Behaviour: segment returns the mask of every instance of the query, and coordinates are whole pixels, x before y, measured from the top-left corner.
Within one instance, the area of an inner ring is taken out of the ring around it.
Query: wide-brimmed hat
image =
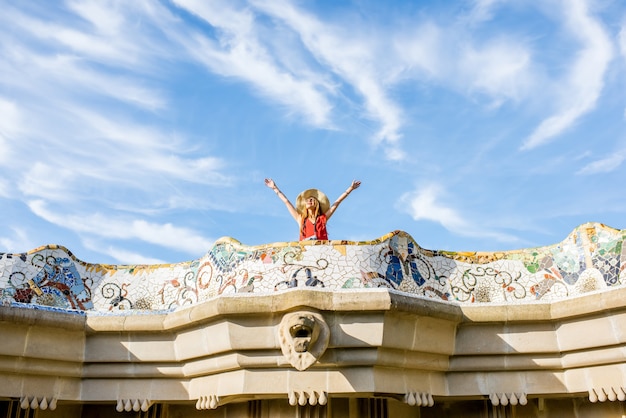
[[[297,196],[296,203],[296,208],[299,213],[304,213],[306,206],[306,201],[309,197],[313,197],[317,199],[320,205],[320,210],[323,215],[328,211],[330,207],[330,203],[328,197],[321,191],[317,189],[309,189],[302,192]]]

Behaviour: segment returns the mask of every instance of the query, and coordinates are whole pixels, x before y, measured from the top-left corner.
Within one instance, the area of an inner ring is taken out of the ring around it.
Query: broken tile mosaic
[[[4,305],[23,306],[33,305],[55,309],[119,314],[123,312],[167,311],[195,304],[228,293],[268,293],[295,288],[321,288],[338,291],[383,287],[419,296],[458,303],[519,303],[556,300],[623,285],[626,254],[623,244],[624,232],[594,222],[577,227],[563,242],[550,246],[504,252],[477,253],[423,250],[406,232],[397,231],[368,242],[332,241],[290,242],[251,247],[230,238],[221,239],[200,259],[182,263],[155,265],[110,265],[85,263],[79,260],[65,247],[52,245],[41,247],[22,254],[0,253],[0,299]]]

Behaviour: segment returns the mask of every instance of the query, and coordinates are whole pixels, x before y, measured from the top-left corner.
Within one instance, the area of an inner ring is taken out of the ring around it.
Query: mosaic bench
[[[502,252],[462,252],[434,251],[421,248],[408,233],[395,231],[372,241],[313,241],[276,243],[258,246],[247,246],[229,237],[218,239],[207,254],[196,260],[172,264],[146,265],[112,265],[87,263],[78,259],[67,249],[58,245],[47,245],[22,254],[0,253],[0,301],[5,305],[28,308],[100,313],[110,315],[163,312],[199,303],[224,294],[241,293],[267,294],[293,288],[310,288],[356,292],[360,289],[382,287],[412,295],[460,304],[531,303],[537,301],[554,301],[623,285],[626,254],[623,244],[626,230],[617,230],[598,223],[588,223],[578,227],[560,243],[544,247]]]

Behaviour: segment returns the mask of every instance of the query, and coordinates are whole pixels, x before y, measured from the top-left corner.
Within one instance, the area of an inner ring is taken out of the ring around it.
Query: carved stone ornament
[[[328,346],[330,334],[329,328],[321,314],[309,311],[300,311],[285,314],[278,328],[279,338],[282,353],[290,364],[298,370],[302,371],[307,369],[315,363],[323,354]]]

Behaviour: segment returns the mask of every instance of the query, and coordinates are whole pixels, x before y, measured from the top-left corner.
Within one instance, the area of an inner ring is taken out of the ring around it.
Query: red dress
[[[315,223],[311,223],[311,222],[307,217],[304,221],[304,228],[301,228],[300,233],[300,241],[310,239],[324,240],[328,240],[328,235],[326,225],[327,220],[325,215],[319,215],[317,218]]]

